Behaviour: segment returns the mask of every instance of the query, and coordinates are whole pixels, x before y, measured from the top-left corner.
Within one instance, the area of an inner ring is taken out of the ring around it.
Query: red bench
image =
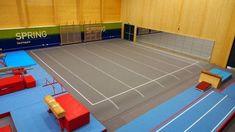
[[[4,78],[1,78],[0,81],[0,95],[3,95],[11,93],[22,90],[26,88],[31,88],[36,86],[36,82],[34,78],[31,76],[24,76],[17,75],[8,77]]]

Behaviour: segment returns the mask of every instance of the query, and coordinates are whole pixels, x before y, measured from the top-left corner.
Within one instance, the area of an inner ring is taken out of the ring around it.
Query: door
[[[233,43],[233,44],[230,54],[227,66],[235,68],[235,37]]]
[[[134,39],[134,25],[126,24],[124,24],[124,39],[131,41],[135,40]]]

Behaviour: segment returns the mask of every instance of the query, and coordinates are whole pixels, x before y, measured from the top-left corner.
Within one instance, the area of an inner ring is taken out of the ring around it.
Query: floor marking
[[[37,55],[32,51],[30,51],[31,53],[32,54],[46,66],[59,77],[65,82],[74,90],[87,101],[90,105],[95,105],[81,93],[75,88],[74,87],[73,85],[72,85],[65,79],[52,68],[45,62]]]
[[[143,53],[139,53],[135,51],[132,51],[132,52],[135,52],[137,54],[141,55],[141,56],[144,56],[153,60],[158,61],[167,64],[167,65],[170,65],[177,68],[182,68],[174,64],[171,64],[171,63],[162,60],[157,60],[157,59],[150,56],[145,55]],[[192,74],[192,72],[186,69],[184,70]],[[119,44],[118,47],[122,48],[122,49],[126,49],[120,46]],[[131,51],[131,50],[130,50]]]
[[[114,52],[106,48],[99,46],[101,48],[107,51],[112,53],[113,54],[117,54],[115,55],[121,56],[128,59],[140,64],[145,65],[145,66],[153,69],[161,72],[165,74],[167,74],[167,72],[162,70],[160,70],[154,67],[147,64],[141,62],[129,57],[122,55],[118,53],[114,53]],[[170,75],[172,76],[178,80],[180,80],[180,78],[174,75]]]
[[[196,105],[202,101],[206,98],[211,94],[215,92],[213,91],[210,92],[210,93],[202,98],[197,102],[188,108],[183,112],[174,118],[169,122],[158,129],[157,132],[161,131],[163,129],[171,123],[173,122],[182,115],[188,111]]]
[[[158,125],[152,129],[151,128],[151,132],[154,132],[158,129],[163,125],[171,120],[178,115],[184,111],[199,100],[205,96],[213,90],[209,90],[207,91],[203,94],[201,95],[197,98],[193,100],[188,104],[181,109],[179,110],[175,113],[169,117],[165,120],[163,121]]]
[[[137,45],[143,47],[151,49],[158,51],[159,51],[159,52],[154,52],[156,53],[164,55],[162,56],[167,56],[173,59],[176,59],[184,62],[190,64],[189,62],[188,61],[191,61],[196,62],[198,62],[192,59],[188,58],[182,56],[167,52],[168,51],[163,51],[158,49],[147,46],[144,45],[137,42],[136,43],[130,42],[134,44],[132,45]],[[180,58],[186,59],[185,60],[179,59]],[[174,56],[175,56],[175,58],[171,57]],[[145,43],[147,42],[143,42],[141,43]],[[160,52],[161,52],[162,53],[158,53]],[[147,44],[149,44],[148,42]],[[178,56],[179,58],[177,58]],[[187,60],[189,60],[187,61],[186,60]]]
[[[186,132],[190,129],[203,118],[211,111],[218,105],[226,98],[227,98],[228,95],[227,95],[224,97],[211,108],[198,119],[185,130],[184,132]]]
[[[108,98],[111,99],[118,96],[126,93],[133,90],[148,84],[152,82],[154,82],[159,79],[164,77],[168,75],[166,73],[166,75],[159,77],[153,80],[152,80],[140,85],[128,90],[123,92],[110,97]],[[173,73],[177,72],[183,69],[191,66],[197,64],[195,63],[190,65],[189,65],[176,71],[172,72]],[[99,101],[93,104],[96,105],[105,101],[107,101],[107,99],[106,99]],[[172,73],[167,73],[170,74]]]
[[[74,76],[80,80],[95,91],[96,92],[112,103],[118,110],[120,108],[116,105],[118,104],[115,104],[112,100],[107,97],[102,93],[96,89],[91,85],[76,74],[73,73],[70,69],[66,68],[63,64],[58,61],[53,57],[47,53],[41,50],[42,52],[52,60],[54,61],[70,73]]]
[[[76,59],[81,61],[86,64],[92,67],[98,71],[101,72],[107,76],[111,78],[120,83],[129,88],[133,88],[132,87],[118,79],[114,77],[108,73],[107,73],[99,68],[95,66],[92,64],[91,64],[77,56],[69,52],[65,49],[60,48],[62,51],[70,55],[71,56],[72,56]],[[145,96],[139,91],[135,89],[135,91],[143,97]]]
[[[226,115],[215,127],[210,131],[213,132],[214,132],[223,121],[235,110],[235,105]]]
[[[146,76],[136,72],[130,69],[115,62],[106,58],[95,53],[82,47],[83,49],[92,54],[99,57],[100,58],[101,58],[114,64],[122,68],[127,70],[128,71],[136,74],[148,80],[153,80],[151,78],[147,77]],[[163,85],[159,82],[156,82],[162,87],[166,87]]]

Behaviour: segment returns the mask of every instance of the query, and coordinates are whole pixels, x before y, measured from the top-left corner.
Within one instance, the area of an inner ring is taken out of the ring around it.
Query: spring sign
[[[28,44],[32,42],[29,40],[35,39],[46,38],[47,36],[47,32],[45,31],[30,31],[28,32],[17,32],[16,35],[16,40],[18,45],[24,44]]]

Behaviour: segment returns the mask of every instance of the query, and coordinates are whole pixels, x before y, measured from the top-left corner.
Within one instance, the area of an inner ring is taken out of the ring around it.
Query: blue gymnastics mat
[[[60,131],[59,125],[53,116],[47,113],[48,108],[45,104],[43,100],[44,96],[54,94],[54,90],[56,94],[66,89],[61,88],[59,84],[54,85],[56,89],[52,90],[51,86],[42,87],[45,85],[47,78],[51,82],[53,81],[53,77],[49,74],[38,64],[24,51],[17,51],[15,52],[9,52],[11,57],[17,57],[18,54],[22,55],[27,60],[21,65],[22,61],[11,62],[14,66],[31,66],[32,70],[28,70],[27,75],[32,75],[36,80],[36,87],[19,91],[6,95],[0,96],[0,114],[7,113],[5,112],[10,112],[15,125],[17,129],[17,131],[22,132],[28,131],[31,132],[56,132]],[[98,132],[105,130],[105,126],[103,126],[91,113],[90,118],[90,123],[74,131],[76,132]],[[19,60],[20,56],[18,56]],[[16,53],[16,55],[13,54]]]
[[[32,57],[28,55],[25,51],[21,50],[21,51],[8,52],[7,51],[5,60],[6,66],[11,67],[26,67],[34,65],[36,65],[36,63]]]
[[[161,123],[166,119],[173,115],[178,111],[179,111],[185,106],[189,104],[193,101],[199,97],[203,95],[203,92],[196,90],[195,91],[195,86],[192,86],[192,87],[186,90],[180,94],[163,103],[147,112],[125,125],[116,130],[118,132],[127,132],[131,131],[140,132],[150,132],[156,125]]]
[[[230,84],[226,87],[225,88],[221,93],[225,95],[228,95],[231,99],[235,100],[235,80],[230,83],[232,84]]]
[[[232,73],[216,68],[214,68],[210,70],[211,73],[220,75],[221,77],[222,75],[222,82],[226,81],[228,79],[232,76]]]
[[[11,112],[11,115],[13,119],[17,131],[22,132],[28,132],[26,131],[35,132],[59,132],[61,131],[59,125],[59,124],[55,117],[47,112],[48,108],[43,102],[38,103],[34,104],[33,104],[27,107],[28,108],[23,108],[17,109]],[[90,123],[80,128],[73,131],[74,132],[100,132],[106,129],[105,128],[99,121],[98,122],[95,118],[91,113],[90,115]]]

